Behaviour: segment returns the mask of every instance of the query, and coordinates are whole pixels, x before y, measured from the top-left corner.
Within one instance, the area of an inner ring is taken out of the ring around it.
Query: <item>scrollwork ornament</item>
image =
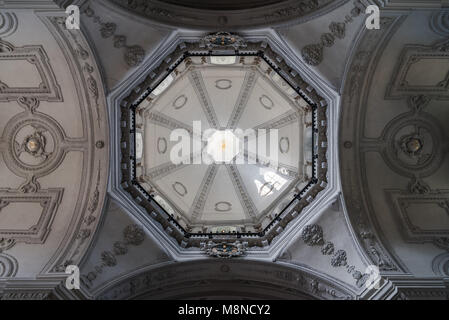
[[[4,238],[0,238],[0,253],[1,253],[10,249],[16,244],[16,241],[13,239]],[[1,205],[1,201],[0,203]]]
[[[6,201],[2,199],[0,199],[0,213],[1,211],[1,210],[9,205],[11,203],[8,201]]]
[[[40,102],[39,101],[36,97],[19,97],[17,100],[18,104],[23,108],[30,113],[34,113],[39,106]]]
[[[449,237],[440,237],[435,239],[434,238],[433,244],[434,242],[434,245],[449,252]]]
[[[408,103],[409,105],[412,110],[413,111],[417,113],[422,111],[429,103],[431,101],[430,97],[423,95],[417,95],[415,96],[410,96],[408,100]]]
[[[0,278],[10,278],[14,277],[17,273],[18,269],[18,261],[12,256],[5,253],[1,253],[1,250],[0,253]]]
[[[30,178],[24,183],[19,187],[20,192],[25,193],[35,193],[41,189],[40,185],[36,179],[36,178],[37,177],[33,176]]]

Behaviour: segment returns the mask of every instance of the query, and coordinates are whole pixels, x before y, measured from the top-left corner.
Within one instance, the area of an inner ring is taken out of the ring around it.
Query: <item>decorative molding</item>
[[[216,243],[212,241],[208,241],[207,243],[203,243],[201,249],[208,255],[212,257],[225,258],[238,257],[244,255],[246,250],[247,242],[240,243],[240,241],[236,241],[232,243],[226,242],[220,243]]]
[[[251,93],[253,90],[258,78],[258,73],[255,71],[250,71],[246,73],[246,74],[237,99],[230,118],[226,127],[229,129],[235,129],[244,111]]]
[[[34,291],[32,292],[12,292],[4,293],[0,294],[0,300],[6,300],[4,301],[13,300],[27,300],[25,301],[34,300],[47,300],[51,294],[47,292],[42,292]]]
[[[360,151],[359,143],[363,145],[358,139],[363,136],[359,123],[353,123],[353,115],[365,104],[366,92],[363,88],[366,82],[370,82],[380,56],[388,42],[407,16],[381,16],[381,30],[362,30],[359,36],[358,44],[352,55],[344,85],[341,104],[343,112],[340,122],[340,127],[344,129],[340,133],[340,144],[347,148],[346,152],[340,153],[342,188],[349,218],[365,254],[370,258],[372,263],[378,266],[381,272],[398,272],[406,270],[402,263],[385,240],[373,212],[371,201],[365,191],[361,186],[366,185],[363,168],[358,170],[353,164],[358,163],[363,155]],[[376,141],[376,147],[383,145]]]
[[[224,12],[221,10],[207,10],[207,8],[200,10],[151,0],[146,2],[119,0],[109,0],[104,3],[113,3],[117,8],[131,12],[133,14],[147,18],[153,22],[157,21],[162,24],[172,26],[176,24],[180,26],[198,29],[210,30],[217,27],[236,28],[297,24],[322,15],[331,11],[348,0],[288,0],[281,3],[251,9],[250,14],[248,14],[248,10],[228,10]]]
[[[433,13],[431,18],[430,21],[430,28],[437,34],[441,36],[446,37],[449,35],[449,10],[445,9],[441,10],[437,10]]]
[[[370,276],[369,274],[363,273],[355,269],[355,266],[349,264],[347,260],[347,254],[345,250],[340,249],[335,251],[335,246],[332,242],[324,240],[323,234],[323,230],[321,226],[316,224],[306,225],[302,232],[302,238],[305,244],[309,246],[317,246],[321,247],[321,253],[324,255],[331,255],[330,263],[332,267],[345,267],[348,273],[352,275],[356,282],[356,284],[360,289],[366,282]]]
[[[80,110],[83,121],[83,138],[68,138],[64,134],[60,149],[65,152],[72,150],[82,151],[86,160],[83,171],[86,176],[81,185],[81,192],[74,208],[74,214],[63,239],[57,251],[43,269],[42,273],[64,272],[67,265],[80,263],[85,253],[98,225],[102,211],[106,188],[108,164],[108,127],[105,98],[101,77],[94,56],[81,31],[68,30],[65,25],[66,17],[65,12],[57,13],[53,11],[36,13],[56,40],[71,72],[79,98]]]
[[[439,212],[442,218],[449,216],[449,190],[440,190],[430,191],[423,194],[411,194],[407,191],[399,190],[393,190],[387,189],[385,192],[391,211],[395,217],[404,240],[410,243],[422,243],[434,240],[440,238],[449,238],[449,223],[445,227],[441,225],[441,220],[432,226],[424,227],[416,220],[420,218],[415,215],[418,211],[420,216],[431,210],[434,212]],[[429,223],[429,219],[424,219]],[[449,246],[446,247],[449,251]],[[411,215],[413,211],[415,214]]]
[[[414,96],[425,95],[430,98],[438,100],[449,100],[449,72],[445,73],[431,85],[417,82],[419,78],[414,78],[412,83],[408,80],[408,76],[412,68],[419,68],[416,66],[432,59],[445,60],[449,59],[449,40],[446,39],[442,41],[441,40],[431,45],[407,45],[403,48],[395,68],[384,99],[393,99],[406,98],[410,96]],[[427,68],[424,64],[421,69]]]
[[[320,38],[320,42],[312,44],[307,45],[302,48],[301,53],[303,58],[306,63],[312,66],[318,66],[323,60],[323,52],[325,47],[332,47],[334,44],[336,39],[344,39],[346,34],[346,28],[354,19],[361,15],[364,11],[364,7],[360,0],[356,0],[352,9],[350,15],[346,15],[344,22],[331,22],[328,28],[330,32],[323,33]]]
[[[141,64],[145,57],[145,50],[141,46],[137,45],[127,45],[127,37],[124,35],[117,35],[116,33],[117,25],[113,22],[103,22],[100,16],[96,15],[94,11],[89,5],[84,11],[87,17],[92,18],[94,22],[100,24],[100,33],[103,38],[112,38],[114,47],[117,48],[125,48],[124,60],[129,67],[135,67]]]
[[[432,262],[432,269],[436,276],[445,277],[449,277],[449,252],[447,252],[439,255],[434,258]]]
[[[10,249],[16,244],[16,241],[13,239],[4,238],[0,238],[0,253],[1,253]],[[0,204],[2,201],[3,200],[0,200]],[[9,204],[8,202],[5,203]],[[1,213],[1,209],[0,211]]]
[[[216,129],[220,128],[220,124],[207,91],[200,71],[193,68],[188,76],[193,87],[197,95],[199,101],[209,124],[211,128],[215,128]]]
[[[122,155],[121,172],[121,186],[136,199],[157,222],[183,247],[194,247],[199,248],[201,242],[210,237],[208,233],[191,233],[183,227],[185,221],[178,221],[155,204],[152,199],[147,185],[141,186],[133,176],[136,167],[133,161],[134,143],[131,137],[133,124],[129,122],[134,108],[150,95],[152,90],[158,86],[173,70],[179,77],[179,68],[193,68],[191,56],[204,55],[204,49],[199,41],[182,42],[159,65],[148,71],[148,75],[137,84],[127,97],[121,98],[119,103],[121,112],[119,124],[121,128],[120,148]],[[258,42],[247,42],[247,46],[237,52],[233,49],[236,54],[244,56],[257,56],[265,60],[271,69],[281,73],[284,82],[290,85],[292,89],[308,103],[314,106],[311,111],[312,129],[317,131],[316,142],[320,147],[316,148],[317,156],[317,162],[311,163],[313,176],[305,189],[296,194],[301,197],[296,206],[285,212],[285,221],[290,221],[305,207],[310,204],[320,191],[327,187],[327,165],[326,161],[327,141],[327,125],[326,121],[327,101],[317,93],[315,89],[303,80],[278,54],[274,52],[266,42],[260,41]],[[285,227],[275,227],[281,222],[275,219],[271,221],[264,221],[264,229],[256,232],[247,233],[249,247],[266,247]],[[208,114],[209,99],[200,92],[200,101]],[[218,120],[209,114],[208,118],[212,126],[218,126]],[[177,167],[166,164],[163,172],[169,172]],[[203,87],[197,78],[195,89],[201,91]],[[238,234],[228,234],[229,241],[233,242]],[[223,242],[224,234],[220,234],[216,241]]]
[[[196,221],[203,213],[206,200],[212,186],[212,184],[218,171],[218,166],[212,165],[207,168],[207,171],[202,181],[191,207],[192,211],[190,216],[192,221]]]
[[[48,55],[42,46],[30,46],[16,47],[10,43],[0,39],[0,64],[14,61],[21,62],[23,66],[31,67],[39,74],[40,80],[38,84],[34,87],[16,87],[8,85],[7,80],[0,81],[0,102],[15,101],[23,97],[32,96],[42,101],[57,102],[62,102],[63,100],[60,86],[57,81],[54,73],[51,67]]]
[[[444,144],[444,133],[438,121],[428,113],[424,112],[421,104],[411,104],[412,111],[397,116],[386,125],[376,146],[370,147],[371,150],[375,150],[381,152],[383,159],[392,170],[403,176],[410,177],[426,177],[431,175],[437,171],[442,165],[446,151],[443,146]],[[416,101],[419,96],[412,96],[408,101]],[[410,133],[405,136],[402,132],[407,129]]]
[[[63,189],[61,188],[53,188],[49,189],[45,189],[35,190],[31,193],[23,193],[22,191],[9,189],[0,189],[0,202],[9,204],[16,203],[23,203],[34,204],[42,210],[36,224],[26,229],[18,229],[0,228],[0,237],[9,239],[13,239],[17,242],[34,243],[44,243],[51,229],[51,224],[58,209],[58,207],[62,199]]]
[[[394,300],[449,300],[449,289],[445,288],[402,288],[398,290],[398,294],[392,299]]]
[[[238,196],[247,217],[247,218],[254,219],[259,215],[259,213],[256,207],[251,198],[243,180],[236,165],[231,165],[227,164],[225,166],[228,172],[232,182],[237,195]]]
[[[200,40],[201,45],[206,47],[209,49],[221,48],[226,47],[231,47],[237,50],[241,48],[247,47],[246,42],[243,38],[238,35],[227,32],[222,31],[205,36],[204,38]]]
[[[139,226],[135,224],[131,224],[123,229],[123,236],[122,240],[114,242],[112,249],[110,251],[106,250],[101,253],[101,263],[94,266],[92,270],[82,275],[81,278],[84,285],[88,288],[92,286],[96,278],[103,272],[105,267],[115,267],[118,263],[118,257],[123,256],[127,254],[129,250],[129,246],[138,246],[142,244],[145,239],[145,233],[143,229]]]
[[[15,12],[1,12],[0,15],[0,38],[6,38],[14,34],[17,30],[19,24],[17,16]]]
[[[14,277],[17,273],[19,267],[18,262],[14,257],[8,254],[0,252],[0,278],[10,278]]]

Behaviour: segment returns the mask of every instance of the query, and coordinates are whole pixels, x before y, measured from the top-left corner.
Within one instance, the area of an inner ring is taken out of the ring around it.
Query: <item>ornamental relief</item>
[[[70,148],[62,145],[69,145],[68,140],[59,124],[51,117],[42,113],[34,112],[23,112],[18,114],[9,120],[3,131],[2,139],[7,142],[7,152],[2,153],[5,163],[9,169],[17,175],[23,177],[28,177],[32,175],[36,177],[41,177],[47,175],[57,168],[64,158],[65,154]]]
[[[82,153],[84,169],[79,172],[87,176],[91,171],[90,178],[82,179],[81,193],[74,193],[73,222],[65,231],[68,236],[61,241],[61,246],[50,258],[42,273],[52,269],[51,264],[61,265],[66,261],[77,263],[86,249],[90,238],[94,233],[101,212],[107,168],[106,146],[107,130],[104,95],[95,61],[85,42],[81,33],[69,32],[65,26],[65,13],[58,17],[39,11],[36,18],[41,20],[54,38],[56,46],[60,47],[65,56],[67,64],[52,65],[51,58],[57,53],[47,52],[48,48],[43,46],[29,46],[17,47],[6,41],[0,39],[0,68],[17,68],[16,72],[34,75],[29,77],[23,77],[24,85],[19,85],[3,76],[0,85],[0,102],[6,102],[12,106],[17,105],[17,114],[9,115],[5,126],[0,129],[0,150],[2,159],[5,163],[4,169],[23,179],[18,185],[10,186],[6,180],[0,187],[0,210],[1,214],[0,243],[0,259],[4,258],[2,252],[13,248],[16,243],[37,244],[46,244],[52,230],[61,231],[61,225],[57,224],[58,208],[62,207],[69,195],[65,194],[65,187],[45,187],[40,178],[47,177],[59,168],[70,151]],[[84,120],[80,124],[83,136],[74,138],[70,137],[64,128],[65,124],[54,117],[54,113],[60,112],[60,108],[48,108],[64,101],[63,89],[57,80],[62,77],[61,68],[71,70],[80,110],[76,109],[82,119],[94,119],[92,126]],[[6,24],[1,24],[0,33],[8,31],[2,29]],[[2,12],[0,22],[5,16]],[[3,272],[0,267],[0,278]],[[101,159],[95,160],[101,154]]]
[[[1,147],[1,153],[6,165],[10,171],[26,180],[16,189],[4,188],[0,190],[0,206],[2,213],[2,226],[0,230],[1,244],[1,251],[11,249],[16,242],[35,243],[44,243],[51,229],[51,224],[61,201],[64,189],[58,188],[42,189],[37,178],[47,175],[57,168],[64,158],[64,150],[59,147],[65,136],[60,126],[53,118],[37,111],[41,101],[56,102],[63,102],[61,90],[49,61],[47,54],[42,46],[26,46],[18,48],[11,44],[0,40],[0,63],[27,63],[35,69],[40,78],[40,84],[35,87],[20,86],[16,88],[7,85],[7,77],[0,85],[0,102],[16,101],[22,112],[11,118],[1,132],[1,140],[5,143]],[[21,223],[14,222],[23,210],[16,212],[21,205],[26,205],[28,209],[27,216],[23,218]],[[34,224],[26,225],[27,220],[34,221]]]
[[[146,237],[144,230],[139,226],[135,224],[132,224],[125,227],[122,232],[122,239],[114,242],[112,246],[111,250],[106,250],[101,253],[100,258],[101,262],[96,265],[92,267],[92,269],[81,276],[81,280],[86,287],[88,288],[92,287],[95,281],[99,275],[104,272],[106,267],[114,267],[118,264],[120,260],[120,256],[124,256],[128,253],[131,246],[140,246],[144,241]]]
[[[0,102],[14,101],[20,98],[32,95],[42,101],[57,102],[62,102],[63,100],[60,86],[57,82],[55,75],[50,65],[49,59],[47,54],[42,46],[32,46],[16,47],[10,43],[0,39],[0,66],[4,72],[24,72],[35,73],[39,75],[40,80],[32,86],[17,86],[9,84],[7,80],[0,81]]]
[[[0,278],[11,278],[15,276],[18,270],[18,263],[16,259],[12,256],[3,252],[2,254],[0,250]],[[0,299],[1,301],[1,296]]]
[[[107,135],[108,131],[106,104],[101,78],[94,56],[81,32],[73,32],[65,27],[66,16],[62,14],[61,16],[50,16],[44,15],[40,18],[55,37],[63,51],[68,49],[67,53],[71,58],[68,62],[78,70],[74,76],[75,84],[82,93],[80,97],[83,107],[81,112],[85,112],[87,117],[93,119],[92,125],[84,124],[85,130],[89,135],[82,139],[68,137],[64,135],[61,144],[61,150],[83,150],[89,157],[91,172],[85,180],[86,188],[84,192],[88,192],[85,204],[79,200],[79,210],[75,213],[80,223],[71,226],[71,237],[67,240],[65,252],[59,252],[48,267],[51,273],[64,271],[66,265],[78,263],[85,253],[97,227],[102,210],[107,180],[108,160]],[[87,209],[81,209],[85,205]]]
[[[347,272],[352,275],[356,283],[357,287],[361,288],[369,278],[371,276],[369,274],[363,273],[356,269],[354,265],[351,265],[348,261],[347,254],[345,250],[341,249],[336,250],[334,243],[329,241],[325,241],[323,235],[323,230],[321,226],[316,224],[311,224],[304,227],[302,231],[302,239],[306,245],[310,246],[314,246],[321,247],[321,254],[330,256],[330,265],[335,268],[340,267],[346,268]]]
[[[408,102],[411,111],[400,115],[388,123],[385,127],[378,143],[384,159],[391,169],[401,175],[411,177],[426,177],[432,175],[435,171],[439,169],[444,159],[445,151],[444,144],[445,138],[440,123],[432,116],[428,113],[424,111],[425,106],[430,102],[430,97],[418,95],[409,97]]]
[[[217,26],[229,28],[238,27],[262,26],[280,24],[292,23],[306,19],[310,19],[312,14],[314,17],[322,15],[340,5],[345,1],[327,0],[295,0],[285,1],[275,6],[271,6],[269,11],[266,7],[253,8],[248,15],[248,10],[235,10],[222,12],[213,10],[192,11],[180,6],[166,5],[162,2],[158,1],[145,1],[109,0],[119,8],[164,24],[168,22],[171,26],[175,22],[179,25],[189,27],[209,29],[217,28]]]
[[[395,216],[403,238],[406,242],[415,243],[434,242],[438,247],[449,250],[449,242],[446,240],[449,239],[449,190],[427,190],[423,193],[417,194],[411,194],[408,190],[386,189],[385,192],[391,210]]]
[[[84,12],[88,18],[92,18],[94,22],[99,24],[100,28],[100,33],[103,38],[112,38],[114,47],[119,49],[124,47],[125,51],[123,56],[126,63],[129,67],[134,67],[139,65],[143,62],[145,55],[145,50],[141,46],[137,45],[127,45],[127,37],[124,35],[116,35],[117,25],[113,22],[106,22],[102,21],[101,17],[95,14],[95,11],[91,7],[87,7]]]
[[[384,236],[380,231],[377,221],[374,216],[370,198],[364,194],[364,190],[360,186],[367,183],[361,181],[363,170],[357,170],[353,164],[358,160],[359,149],[355,149],[359,142],[351,139],[355,136],[360,135],[357,123],[354,123],[353,115],[363,104],[363,86],[368,76],[373,74],[375,65],[368,68],[370,64],[383,50],[387,44],[389,39],[401,25],[405,18],[399,15],[395,17],[381,17],[381,30],[364,30],[349,67],[342,98],[343,113],[340,123],[343,128],[351,128],[351,130],[343,130],[340,134],[340,144],[344,151],[340,156],[343,194],[351,223],[362,247],[373,263],[379,267],[380,271],[392,271],[396,272],[406,270],[401,261],[395,255],[388,243],[384,240]],[[375,140],[367,144],[366,148],[378,148],[383,145],[381,141]]]
[[[0,237],[6,249],[10,247],[7,240],[16,242],[35,243],[44,243],[51,229],[51,223],[56,214],[63,195],[63,188],[52,188],[50,189],[44,189],[36,190],[31,193],[25,193],[21,190],[4,189],[0,189],[0,198],[2,219],[3,225],[0,229]],[[26,204],[29,211],[24,214],[17,212],[17,207],[13,204]],[[23,225],[24,221],[29,220],[30,214],[35,218],[36,224],[28,225]],[[17,222],[14,221],[13,216],[22,218],[21,226],[16,226]]]
[[[326,32],[321,35],[320,42],[307,45],[302,48],[301,53],[303,58],[306,63],[312,66],[317,66],[323,62],[324,47],[332,47],[336,40],[340,40],[345,38],[346,32],[346,28],[358,17],[363,13],[365,9],[363,5],[360,0],[354,1],[354,6],[346,17],[344,22],[331,22],[328,27],[329,32]]]
[[[403,49],[395,69],[385,97],[387,99],[394,99],[400,97],[405,98],[414,95],[425,95],[429,97],[443,100],[447,100],[449,96],[449,64],[449,40],[443,40],[428,46],[420,45],[406,45]],[[432,75],[431,80],[420,76],[423,72]],[[436,68],[439,64],[440,68]]]
[[[348,75],[342,105],[348,112],[343,114],[342,123],[357,129],[344,130],[344,137],[340,142],[346,153],[341,156],[342,162],[341,167],[344,193],[349,214],[353,225],[366,252],[381,271],[408,271],[386,240],[378,223],[368,192],[359,189],[359,185],[368,185],[365,161],[367,152],[378,152],[391,170],[410,180],[404,189],[391,189],[381,190],[386,198],[392,217],[396,220],[403,238],[405,242],[416,243],[430,242],[443,249],[449,248],[447,233],[447,228],[440,224],[447,218],[445,190],[432,190],[427,182],[441,167],[447,154],[446,139],[442,125],[430,112],[428,106],[434,100],[447,100],[447,89],[446,85],[447,71],[440,71],[441,77],[433,83],[420,83],[420,77],[415,74],[423,68],[430,68],[427,64],[432,58],[446,64],[447,54],[447,40],[428,46],[406,45],[402,51],[400,59],[393,71],[393,77],[383,99],[390,100],[406,99],[410,111],[401,114],[387,123],[379,138],[363,138],[358,141],[353,141],[348,137],[363,136],[364,125],[351,119],[351,113],[360,112],[360,119],[365,119],[366,112],[361,106],[365,105],[369,90],[362,87],[366,83],[370,84],[379,58],[395,31],[400,25],[405,17],[389,17],[392,27],[380,28],[387,34],[380,38],[382,31],[377,36],[372,32],[367,31],[355,53]],[[439,226],[432,225],[430,220],[423,216],[424,212],[438,216]],[[360,166],[360,170],[354,169],[354,163]]]

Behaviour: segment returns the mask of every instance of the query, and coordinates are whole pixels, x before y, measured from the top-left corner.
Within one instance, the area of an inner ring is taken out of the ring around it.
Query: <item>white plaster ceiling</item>
[[[340,145],[343,196],[323,211],[314,206],[302,216],[295,228],[286,229],[285,251],[280,256],[263,263],[242,258],[225,264],[189,251],[181,259],[197,261],[172,263],[176,252],[158,228],[148,228],[149,221],[132,219],[132,211],[138,209],[111,192],[121,203],[110,202],[103,208],[108,176],[108,127],[103,87],[123,87],[139,68],[128,65],[137,56],[126,56],[128,46],[140,45],[148,56],[155,51],[163,56],[166,52],[156,47],[171,31],[157,28],[147,20],[101,7],[91,0],[94,16],[82,18],[86,30],[72,38],[62,26],[51,22],[53,16],[65,16],[49,1],[2,1],[0,15],[7,23],[0,28],[1,45],[0,59],[1,81],[32,99],[22,100],[0,89],[0,152],[1,199],[0,206],[0,289],[2,297],[41,297],[63,282],[65,266],[70,263],[81,265],[83,281],[92,282],[85,297],[121,298],[157,296],[157,289],[164,288],[164,298],[177,296],[180,287],[187,298],[220,283],[207,281],[216,278],[228,281],[238,275],[242,282],[232,282],[241,288],[268,278],[270,285],[278,284],[304,295],[327,299],[366,297],[363,286],[358,288],[354,270],[363,273],[369,264],[380,266],[386,289],[377,291],[378,298],[394,298],[402,284],[409,291],[401,297],[443,297],[448,274],[447,235],[448,144],[447,79],[447,46],[439,46],[447,37],[447,24],[432,11],[410,11],[411,3],[417,2],[417,7],[438,8],[440,1],[391,1],[394,12],[382,11],[386,18],[379,33],[363,34],[363,18],[349,24],[345,39],[336,40],[335,47],[325,48],[323,62],[317,67],[303,68],[304,73],[316,79],[320,78],[337,88],[344,83],[341,137],[329,136]],[[424,144],[438,147],[434,154],[442,155],[431,170],[425,167],[404,175],[403,161],[388,161],[390,155],[379,152],[387,125],[417,106],[421,108],[416,119],[428,113],[436,125],[430,131],[442,128],[435,145],[426,134]],[[187,71],[177,76],[172,85],[149,105],[166,117],[171,116],[179,125],[186,126],[197,116],[206,128],[212,127],[204,113],[195,91],[189,84]],[[48,135],[48,152],[54,152],[54,147],[67,150],[59,163],[51,155],[34,157],[28,150],[15,161],[12,157],[31,132],[19,132],[15,144],[10,135],[17,116],[26,112],[29,120],[44,119],[44,125],[58,127],[64,134],[54,139]],[[292,61],[298,61],[302,45],[319,41],[322,34],[328,32],[328,21],[341,22],[353,7],[349,2],[325,18],[294,26],[275,35],[275,42],[288,42]],[[223,76],[238,84],[243,83],[247,70],[242,67],[234,73],[228,66],[208,74],[215,66],[193,60],[194,66],[204,79],[220,127],[226,127],[232,111],[226,102],[235,100],[238,92],[231,87],[227,95],[213,88],[214,81]],[[284,107],[270,110],[262,109],[255,95],[236,125],[252,127],[268,122],[293,110],[292,103],[304,106],[304,102],[293,101],[278,92],[274,83],[260,80],[254,91],[258,95],[265,94]],[[214,211],[216,203],[227,197],[233,201],[232,219],[243,222],[244,210],[226,166],[220,163],[215,182],[221,182],[205,204],[205,219],[200,223],[212,225],[239,225],[227,215],[220,221]],[[165,164],[167,159],[155,153],[158,135],[168,136],[171,130],[153,123],[142,122],[142,142],[143,164]],[[173,182],[185,183],[194,196],[198,193],[198,186],[211,166],[191,165],[169,173]],[[340,265],[327,245],[308,245],[297,228],[313,224],[322,227],[324,241],[331,241],[336,250],[346,251],[347,265]],[[49,68],[39,75],[30,64],[13,62],[5,64],[1,57],[19,54],[20,48],[32,46],[32,52],[44,52],[38,60]],[[22,233],[32,230],[42,216],[44,202],[33,202],[37,197],[53,195],[51,216],[46,230],[26,239]],[[405,75],[410,91],[403,95],[395,84],[408,59],[404,49],[422,56],[433,55],[433,59],[420,59]],[[97,14],[105,22],[115,21],[119,26],[114,35],[127,35],[127,46],[116,48],[112,36],[92,21]],[[270,203],[280,203],[285,197],[277,193],[267,202],[255,191],[250,195],[258,211],[265,211]],[[300,171],[301,145],[290,145],[293,151],[280,161]],[[167,184],[163,198],[176,203],[178,208],[191,208],[192,199],[174,199],[173,188]],[[247,166],[241,173],[244,182],[262,178],[259,166]],[[281,128],[281,135],[291,137],[300,135],[302,123],[298,121]],[[188,102],[176,113],[170,106],[179,93],[189,97]],[[56,80],[49,94],[41,91],[39,77]],[[398,200],[410,201],[406,213],[411,218],[408,222],[401,218],[403,206]],[[255,291],[274,287],[253,286],[241,295],[254,297]],[[31,174],[24,174],[19,162],[31,163]],[[329,121],[336,125],[339,106],[335,105],[336,113],[330,113]],[[351,104],[359,93],[368,98],[360,103]],[[49,166],[44,170],[36,169],[36,160]],[[164,189],[155,179],[155,192]],[[101,212],[106,212],[104,219],[97,230]],[[122,30],[140,30],[128,34]],[[188,213],[180,211],[181,220]],[[77,295],[66,291],[66,297]],[[37,89],[28,92],[25,87]]]
[[[100,72],[92,50],[82,33],[72,34],[64,27],[65,16],[54,3],[41,1],[33,8],[33,3],[1,2],[0,7],[0,83],[0,246],[1,266],[0,277],[34,278],[40,274],[55,279],[69,261],[74,264],[79,263],[83,257],[99,223],[106,191],[108,166],[108,129],[106,104]],[[25,6],[19,9],[14,5]]]

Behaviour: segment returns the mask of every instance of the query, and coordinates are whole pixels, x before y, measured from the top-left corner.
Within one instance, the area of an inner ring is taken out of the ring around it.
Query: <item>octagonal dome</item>
[[[302,81],[294,71],[286,69],[266,44],[261,43],[235,50],[235,37],[216,42],[213,37],[208,47],[220,46],[227,50],[206,50],[204,45],[196,43],[182,44],[122,103],[123,126],[130,128],[122,132],[122,159],[131,159],[129,166],[122,164],[123,185],[148,212],[184,246],[197,246],[207,240],[232,241],[239,239],[250,245],[265,246],[283,227],[297,215],[300,207],[307,205],[326,184],[325,163],[317,169],[318,156],[317,149],[319,142],[325,150],[325,135],[319,135],[317,104],[300,88],[306,83],[292,84],[292,78]],[[316,93],[309,90],[319,102]],[[320,127],[325,129],[325,120]],[[323,111],[326,104],[321,101]]]

